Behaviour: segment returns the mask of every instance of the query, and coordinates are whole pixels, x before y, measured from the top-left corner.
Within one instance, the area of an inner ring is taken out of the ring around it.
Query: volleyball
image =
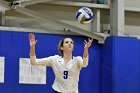
[[[88,24],[92,21],[94,16],[92,10],[90,8],[86,7],[83,7],[79,9],[76,13],[76,18],[79,23],[84,24]]]

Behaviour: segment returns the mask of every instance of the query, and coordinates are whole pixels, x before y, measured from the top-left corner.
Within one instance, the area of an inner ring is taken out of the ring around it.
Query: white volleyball
[[[92,10],[90,8],[86,7],[83,7],[79,9],[76,13],[76,18],[79,23],[84,24],[88,24],[92,21],[94,16]]]

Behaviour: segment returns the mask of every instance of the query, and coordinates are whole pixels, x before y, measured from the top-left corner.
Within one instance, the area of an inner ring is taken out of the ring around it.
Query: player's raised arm
[[[37,40],[35,40],[35,35],[31,33],[30,32],[29,37],[30,49],[30,56],[35,56],[35,46],[37,42]]]
[[[93,38],[89,39],[91,38],[88,38],[88,41],[84,40],[84,48],[83,61],[83,67],[86,67],[88,64],[88,59],[89,53],[88,55],[88,50],[91,45],[93,41]]]
[[[37,40],[35,40],[35,35],[31,33],[29,34],[29,38],[30,50],[30,60],[32,65],[36,64],[35,63],[35,46],[37,42]]]
[[[41,66],[51,66],[52,59],[56,58],[54,57],[56,56],[52,56],[38,59],[36,58],[35,49],[35,48],[37,41],[35,38],[35,35],[31,33],[29,35],[30,51],[30,61],[32,65]]]

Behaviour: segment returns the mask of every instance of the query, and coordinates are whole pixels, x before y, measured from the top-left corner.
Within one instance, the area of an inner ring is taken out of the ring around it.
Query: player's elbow
[[[31,65],[35,65],[35,63],[33,62],[31,62]]]
[[[30,59],[31,66],[32,65],[37,65],[35,60]]]

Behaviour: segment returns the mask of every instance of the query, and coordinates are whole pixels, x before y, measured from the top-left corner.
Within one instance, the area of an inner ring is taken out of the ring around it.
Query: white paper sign
[[[46,84],[46,66],[34,66],[30,64],[30,59],[28,58],[20,58],[20,62],[19,66],[20,64],[19,69],[19,83],[32,84]]]
[[[4,57],[0,57],[0,83],[4,83],[4,71],[5,59]]]

